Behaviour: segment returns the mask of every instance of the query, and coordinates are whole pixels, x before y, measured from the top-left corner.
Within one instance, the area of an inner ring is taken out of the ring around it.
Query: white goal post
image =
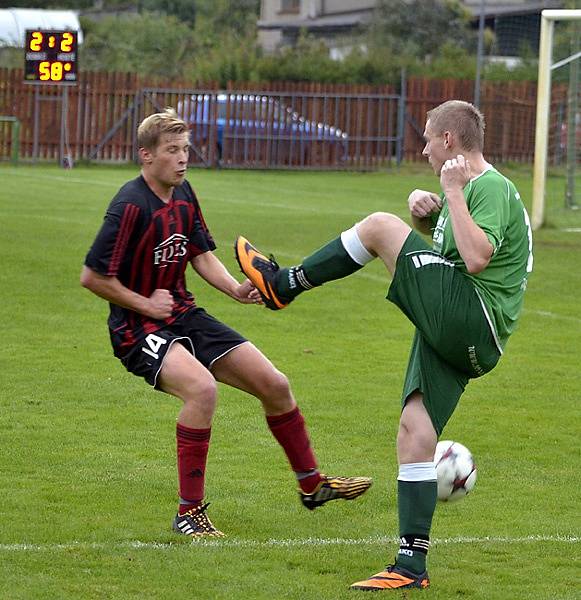
[[[581,10],[570,9],[572,10],[543,10],[541,14],[541,23],[537,93],[535,145],[533,184],[532,215],[531,213],[532,228],[536,230],[541,227],[544,221],[546,176],[551,86],[552,57],[554,25],[556,21],[567,20],[581,20]],[[579,60],[579,55],[573,55],[566,60]]]

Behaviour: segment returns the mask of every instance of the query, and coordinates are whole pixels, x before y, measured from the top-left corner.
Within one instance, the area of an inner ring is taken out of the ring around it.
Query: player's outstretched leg
[[[299,489],[299,495],[304,506],[310,510],[312,510],[332,500],[341,499],[352,500],[360,496],[368,490],[372,484],[372,479],[368,477],[338,477],[322,475],[322,479],[314,490],[310,493],[305,493]]]
[[[218,530],[211,522],[206,512],[209,502],[195,507],[181,515],[177,514],[174,519],[172,527],[175,532],[184,535],[194,538],[207,537],[223,537],[224,533]]]
[[[299,294],[330,281],[345,277],[360,269],[375,257],[366,250],[353,227],[305,258],[302,264],[288,268],[280,268],[272,256],[268,257],[255,248],[247,239],[241,236],[235,241],[235,253],[242,272],[258,289],[266,306],[272,310],[279,310],[285,307]]]
[[[397,589],[417,588],[424,589],[428,587],[430,583],[427,571],[417,575],[402,568],[395,565],[388,565],[385,570],[378,573],[365,580],[354,583],[349,588],[354,589],[368,591],[378,591],[392,589]]]

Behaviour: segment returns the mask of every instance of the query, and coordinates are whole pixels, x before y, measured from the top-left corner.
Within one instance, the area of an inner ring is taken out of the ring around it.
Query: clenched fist
[[[437,194],[423,190],[417,189],[412,191],[408,198],[408,204],[411,215],[418,218],[426,218],[429,214],[439,212],[442,206],[442,202],[440,198]]]
[[[148,316],[160,320],[168,318],[171,316],[174,304],[174,300],[172,294],[166,289],[156,289],[149,298],[149,303]]]

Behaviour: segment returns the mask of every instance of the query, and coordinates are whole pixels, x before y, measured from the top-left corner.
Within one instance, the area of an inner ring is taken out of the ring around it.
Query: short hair
[[[169,107],[162,112],[150,115],[143,120],[140,124],[137,131],[137,143],[139,148],[145,148],[149,150],[155,149],[159,143],[161,136],[166,133],[176,134],[180,134],[188,131],[188,126],[183,120],[179,118],[176,112],[173,108]]]
[[[435,134],[440,135],[446,131],[450,131],[457,134],[462,148],[469,151],[476,150],[482,152],[484,145],[484,137],[485,123],[483,114],[472,104],[464,101],[456,100],[450,100],[427,112],[427,117],[430,122],[430,127]]]

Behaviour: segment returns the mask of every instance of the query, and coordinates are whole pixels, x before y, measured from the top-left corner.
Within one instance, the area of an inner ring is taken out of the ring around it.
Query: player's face
[[[180,134],[165,133],[161,135],[160,140],[156,148],[146,153],[144,165],[147,166],[148,174],[164,187],[173,187],[181,184],[185,178],[188,161],[190,144],[188,131]]]
[[[428,160],[436,175],[439,176],[444,162],[450,157],[449,144],[449,132],[445,132],[442,134],[435,134],[431,127],[430,120],[428,119],[424,132],[425,146],[422,153]]]

